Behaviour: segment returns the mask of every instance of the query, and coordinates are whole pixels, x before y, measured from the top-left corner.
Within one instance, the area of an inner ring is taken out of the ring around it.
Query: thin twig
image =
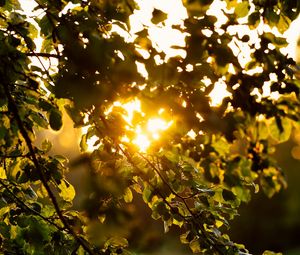
[[[185,197],[180,195],[175,191],[173,189],[168,182],[163,176],[160,172],[160,170],[147,158],[142,154],[138,152],[138,153],[148,164],[159,176],[163,182],[168,188],[171,192],[173,194],[177,197],[181,199],[181,200],[185,200],[191,197]]]
[[[63,231],[64,230],[68,230],[61,227],[47,218],[45,217],[35,210],[31,208],[26,204],[18,197],[14,194],[8,186],[8,185],[5,184],[3,180],[0,179],[0,184],[9,192],[19,205],[20,205],[25,208],[29,211],[41,218],[45,221],[54,226],[59,230]]]
[[[64,226],[69,232],[80,244],[89,254],[95,254],[95,253],[88,244],[86,240],[78,236],[68,222],[60,209],[58,202],[47,181],[46,177],[40,164],[36,156],[34,148],[31,140],[24,126],[19,113],[18,109],[10,92],[8,85],[4,83],[3,85],[6,96],[8,100],[8,105],[14,116],[20,131],[20,132],[24,139],[29,150],[29,153],[38,174],[42,183],[46,190],[58,216],[62,222]]]
[[[57,54],[44,53],[36,52],[31,52],[29,53],[25,53],[26,56],[33,57],[40,57],[53,58],[57,58],[57,59],[61,58],[61,56]]]

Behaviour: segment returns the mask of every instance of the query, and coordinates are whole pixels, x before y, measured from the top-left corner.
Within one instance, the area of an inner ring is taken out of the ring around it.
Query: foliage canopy
[[[299,84],[291,67],[296,63],[281,52],[281,48],[287,46],[286,39],[257,28],[263,24],[283,33],[300,12],[300,1],[288,0],[257,0],[249,1],[225,0],[227,7],[222,11],[227,18],[223,24],[218,24],[218,18],[207,13],[214,0],[183,0],[188,15],[181,25],[172,28],[186,34],[185,46],[173,48],[185,50],[185,55],[167,58],[165,53],[157,49],[150,39],[147,25],[129,41],[115,31],[130,32],[130,17],[139,6],[132,0],[86,0],[82,1],[36,0],[35,17],[23,14],[18,0],[0,0],[0,216],[0,251],[6,254],[129,254],[131,250],[126,237],[100,231],[107,224],[123,226],[127,224],[133,197],[140,196],[152,211],[152,218],[163,221],[166,230],[176,225],[182,242],[189,245],[193,252],[203,254],[243,254],[248,252],[242,245],[232,242],[225,232],[241,203],[249,201],[252,192],[261,189],[270,197],[286,185],[282,171],[271,156],[275,145],[287,140],[293,127],[299,122]],[[67,179],[67,162],[63,157],[50,154],[51,145],[46,139],[39,147],[35,141],[37,130],[49,129],[58,130],[62,127],[62,109],[66,110],[74,122],[74,127],[88,127],[80,142],[81,150],[86,151],[88,138],[97,136],[94,152],[84,154],[88,161],[91,178],[90,193],[82,207],[76,211],[71,205],[76,192]],[[130,142],[136,134],[124,117],[124,108],[114,106],[114,102],[126,103],[138,98],[143,114],[135,111],[131,124],[143,126],[163,108],[165,119],[172,119],[172,125],[162,132],[160,140],[153,141],[145,153]],[[219,106],[212,106],[209,95],[218,81],[224,83],[231,96],[225,98]],[[152,19],[153,24],[163,25],[168,14],[155,8]],[[257,33],[257,42],[235,30],[241,24]],[[242,45],[250,47],[251,61],[241,64]],[[266,83],[279,97],[261,96]],[[45,61],[57,60],[57,66],[51,70],[45,66]],[[138,71],[137,62],[145,66],[148,76],[143,75]],[[36,49],[35,40],[39,35],[43,40],[41,49]],[[239,55],[233,52],[231,42],[241,49]],[[187,135],[192,129],[194,136]]]

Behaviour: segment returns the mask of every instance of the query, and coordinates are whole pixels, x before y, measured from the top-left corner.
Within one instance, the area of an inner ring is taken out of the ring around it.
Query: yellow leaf
[[[132,192],[130,188],[127,188],[125,189],[124,200],[127,204],[128,203],[132,202],[133,196]]]
[[[201,248],[198,240],[196,239],[192,240],[189,244],[189,245],[193,253],[199,253],[201,252]]]
[[[282,253],[277,253],[267,250],[262,254],[265,255],[282,255]]]
[[[66,181],[62,181],[58,186],[60,190],[60,193],[59,193],[62,198],[66,201],[70,202],[74,199],[75,195],[75,190],[73,186],[69,183]]]
[[[7,179],[6,173],[4,168],[2,167],[0,167],[0,179]]]
[[[43,198],[47,197],[48,195],[47,191],[43,185],[41,185],[37,190],[36,195],[37,193],[38,197]]]

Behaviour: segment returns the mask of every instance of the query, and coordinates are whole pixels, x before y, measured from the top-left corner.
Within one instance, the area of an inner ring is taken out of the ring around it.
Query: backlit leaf
[[[52,109],[49,114],[49,121],[50,127],[54,130],[58,131],[62,126],[62,116],[61,112],[57,109]]]
[[[239,19],[240,18],[244,17],[248,14],[250,7],[248,1],[245,1],[241,2],[236,5],[235,12]]]
[[[58,186],[60,190],[59,196],[60,195],[65,201],[69,202],[72,202],[75,196],[75,190],[73,186],[69,183],[66,181],[61,181],[61,182]]]
[[[127,188],[125,189],[124,200],[127,204],[128,203],[132,202],[133,196],[132,192],[130,188]]]

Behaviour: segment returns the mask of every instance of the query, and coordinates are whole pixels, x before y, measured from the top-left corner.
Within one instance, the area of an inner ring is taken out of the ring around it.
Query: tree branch
[[[186,202],[186,198],[183,197],[176,193],[164,178],[160,172],[151,161],[142,155],[142,154],[138,153],[159,176],[167,187],[170,189],[171,193],[175,195],[177,197],[183,202],[191,216],[192,221],[201,231],[206,241],[209,245],[215,249],[215,251],[222,255],[226,255],[225,254],[222,250],[218,245],[218,244],[213,242],[208,235],[207,232],[203,226],[196,220],[195,215],[191,210]],[[140,168],[135,165],[131,158],[131,155],[112,139],[115,145],[125,156],[131,165],[135,168],[141,172],[143,171]],[[160,192],[158,192],[158,193],[164,201],[170,208],[173,212],[174,208],[170,204]],[[110,128],[105,118],[101,115],[100,114],[100,118],[106,128],[109,130]],[[155,188],[155,187],[148,182],[148,184]],[[96,129],[98,130],[100,129],[96,126],[95,122]],[[181,217],[185,218],[184,216],[180,214]]]
[[[58,202],[47,181],[46,177],[40,164],[36,156],[34,148],[31,140],[24,126],[19,113],[18,109],[10,92],[9,87],[5,82],[3,85],[6,96],[8,100],[8,106],[11,112],[13,113],[21,134],[22,135],[29,150],[29,153],[37,172],[42,183],[46,190],[58,216],[66,229],[84,249],[86,251],[90,254],[94,255],[95,253],[89,245],[87,241],[81,237],[78,236],[73,229],[69,224],[63,215],[62,211],[60,209]]]

